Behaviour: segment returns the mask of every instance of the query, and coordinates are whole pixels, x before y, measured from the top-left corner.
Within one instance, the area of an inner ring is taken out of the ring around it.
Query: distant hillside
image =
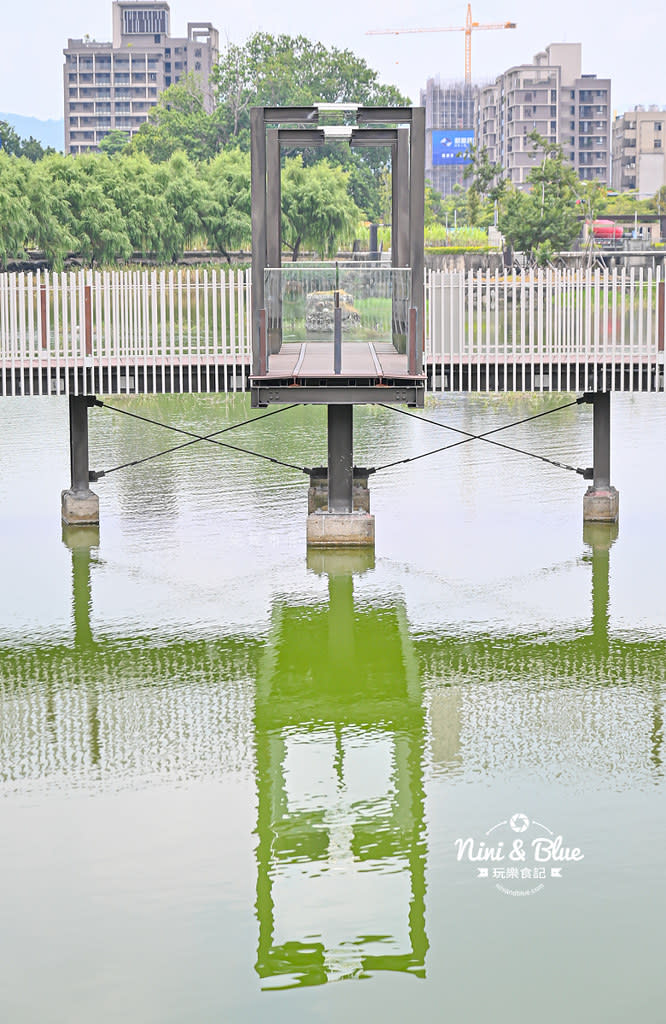
[[[50,146],[61,152],[64,147],[64,119],[42,120],[32,117],[10,113],[0,112],[0,119],[9,123],[15,130],[21,138],[27,139],[31,136],[38,140],[43,146]]]

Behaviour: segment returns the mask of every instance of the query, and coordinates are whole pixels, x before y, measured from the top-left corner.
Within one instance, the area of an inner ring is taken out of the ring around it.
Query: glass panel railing
[[[264,289],[268,335],[271,340],[270,351],[275,351],[285,342],[333,342],[334,312],[337,290],[342,311],[342,334],[344,342],[368,342],[393,344],[398,351],[405,351],[410,295],[411,271],[405,268],[380,267],[376,264],[358,265],[311,264],[266,269]]]

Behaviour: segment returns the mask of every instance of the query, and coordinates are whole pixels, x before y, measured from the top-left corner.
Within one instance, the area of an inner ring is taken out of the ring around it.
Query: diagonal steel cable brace
[[[309,467],[302,467],[238,446],[216,440],[219,435],[246,425],[258,422],[264,419],[295,407],[295,405],[286,406],[215,431],[208,435],[199,435],[193,432],[116,407],[95,398],[94,405],[122,414],[149,424],[158,426],[189,437],[192,439],[180,445],[174,446],[166,450],[121,465],[105,471],[90,471],[89,476],[90,482],[95,482],[108,475],[121,469],[135,466],[178,450],[201,441],[207,441],[218,446],[254,456],[274,464],[297,470],[306,474],[310,472]]]
[[[379,403],[383,407],[429,424],[461,434],[465,435],[463,439],[419,455],[398,460],[369,470],[369,474],[424,458],[465,444],[475,440],[481,440],[501,448],[539,460],[556,467],[582,475],[586,479],[592,479],[592,470],[579,468],[497,441],[490,439],[490,435],[531,421],[573,406],[586,403],[588,399],[584,396],[572,402],[557,407],[493,429],[478,435],[473,434],[460,428],[450,426],[405,410]]]

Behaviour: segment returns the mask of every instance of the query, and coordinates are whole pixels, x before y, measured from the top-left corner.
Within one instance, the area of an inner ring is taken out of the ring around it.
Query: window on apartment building
[[[166,86],[170,86],[171,84],[171,76],[166,76],[165,79],[165,84]]]
[[[657,149],[662,148],[662,143],[660,139],[655,139],[654,142],[654,148]]]
[[[161,42],[161,38],[160,34],[155,34],[154,38],[154,42],[158,44]]]
[[[194,66],[197,71],[201,70],[201,62],[199,61],[195,61],[195,65]]]
[[[655,122],[654,125],[654,130],[657,131],[662,131],[662,123],[660,122]]]
[[[555,134],[556,132],[556,122],[551,120],[550,125],[550,130],[551,134]]]
[[[202,50],[201,48],[197,48],[194,52],[194,56],[200,58],[202,55]]]

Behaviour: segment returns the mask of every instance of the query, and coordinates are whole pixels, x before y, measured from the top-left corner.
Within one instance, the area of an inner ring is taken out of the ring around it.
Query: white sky
[[[459,80],[464,75],[464,34],[459,32],[374,37],[365,35],[367,29],[464,25],[467,4],[422,0],[413,7],[402,0],[323,0],[288,0],[282,5],[273,0],[171,0],[171,34],[185,35],[187,21],[210,21],[219,29],[221,39],[241,43],[258,28],[272,33],[302,34],[330,46],[351,49],[379,72],[382,81],[396,85],[416,102],[428,76]],[[544,5],[524,0],[475,0],[472,6],[474,20],[482,23],[516,21],[516,30],[474,31],[472,38],[472,70],[474,81],[487,81],[514,64],[530,62],[534,54],[552,42],[582,42],[583,72],[612,78],[612,108],[621,113],[637,104],[666,106],[666,77],[664,73],[664,9],[653,0],[644,0],[639,8],[619,0],[559,0]],[[80,38],[86,33],[99,41],[111,39],[111,0],[69,0],[61,5],[49,0],[35,0],[26,8],[13,0],[2,11],[2,59],[0,63],[0,110],[43,118],[62,117],[62,51],[69,37]]]

